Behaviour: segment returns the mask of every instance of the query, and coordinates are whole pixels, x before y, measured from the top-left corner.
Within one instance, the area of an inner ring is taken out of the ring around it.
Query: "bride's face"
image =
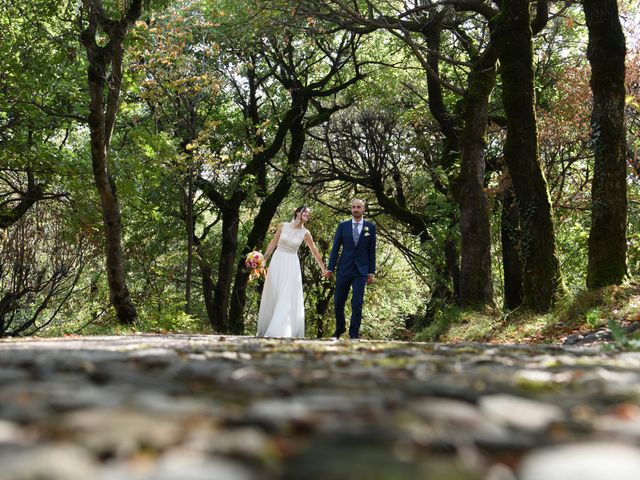
[[[311,213],[309,209],[306,209],[301,212],[300,213],[300,218],[305,222],[306,222],[310,219],[310,215]]]

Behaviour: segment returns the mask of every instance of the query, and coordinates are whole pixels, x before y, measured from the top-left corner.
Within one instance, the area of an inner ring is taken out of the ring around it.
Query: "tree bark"
[[[478,58],[469,75],[467,91],[464,100],[463,129],[460,136],[461,158],[461,169],[458,181],[458,193],[457,198],[460,211],[461,252],[460,291],[459,303],[463,306],[473,306],[478,307],[493,305],[493,289],[491,271],[491,240],[488,203],[484,189],[486,139],[485,137],[488,121],[488,101],[495,84],[496,76],[495,66],[496,58],[493,46],[489,45],[484,55]]]
[[[520,306],[523,300],[523,268],[521,254],[521,236],[519,211],[511,183],[510,178],[503,187],[502,198],[501,225],[501,237],[504,283],[504,308],[508,310],[512,310]]]
[[[587,56],[591,66],[591,87],[593,94],[593,107],[591,120],[592,132],[592,143],[595,161],[592,194],[591,226],[588,247],[587,287],[591,289],[623,282],[627,272],[626,257],[627,242],[626,233],[627,214],[626,147],[624,120],[625,90],[625,40],[618,13],[616,0],[584,0],[583,4],[589,35]]]
[[[430,75],[427,75],[427,84],[430,112],[437,121],[441,131],[445,137],[444,152],[442,159],[442,165],[445,171],[449,172],[459,156],[459,149],[458,126],[455,117],[448,111],[444,101],[444,96],[442,90],[442,84]],[[439,55],[441,48],[441,28],[431,28],[426,32],[425,37],[429,51],[427,60],[430,67],[436,76],[439,76]],[[453,191],[455,197],[455,182],[451,180],[450,185]]]
[[[186,194],[185,202],[186,204],[186,216],[187,252],[187,262],[185,280],[185,313],[189,315],[191,314],[191,297],[193,261],[194,237],[195,233],[194,228],[195,223],[193,207],[194,197],[194,190],[193,169],[190,164],[188,171]]]
[[[520,211],[523,234],[524,288],[524,306],[537,311],[547,311],[562,292],[563,288],[556,248],[552,211],[547,182],[538,159],[537,128],[534,108],[535,104],[532,35],[528,0],[503,0],[501,13],[496,19],[496,35],[499,42],[502,85],[502,98],[507,120],[508,130],[504,148],[504,155],[513,184]]]
[[[213,330],[218,333],[229,333],[228,311],[230,300],[231,284],[235,259],[238,248],[238,230],[240,219],[239,205],[232,204],[222,208],[222,241],[218,266],[218,276],[216,284],[214,288],[214,299],[212,311],[213,314],[210,319]]]
[[[89,26],[81,33],[80,39],[86,50],[89,62],[88,71],[88,83],[91,101],[88,122],[90,131],[92,164],[94,179],[100,198],[106,243],[106,257],[107,275],[110,292],[110,300],[115,309],[119,322],[126,325],[134,323],[138,316],[127,286],[122,246],[122,224],[119,203],[115,183],[110,173],[108,162],[108,151],[118,109],[122,78],[123,44],[128,29],[141,14],[141,0],[133,0],[125,16],[118,22],[110,20],[105,16],[101,2],[96,0],[84,3],[88,13]],[[96,38],[99,25],[110,38],[106,46],[98,46]],[[105,88],[108,95],[105,101]]]
[[[212,279],[212,268],[210,264],[206,259],[207,255],[203,248],[202,241],[205,237],[199,238],[194,236],[193,240],[194,246],[197,252],[198,263],[201,277],[204,302],[208,317],[210,320],[214,318],[214,306],[213,293],[214,285]],[[213,330],[216,331],[216,329],[212,323]]]

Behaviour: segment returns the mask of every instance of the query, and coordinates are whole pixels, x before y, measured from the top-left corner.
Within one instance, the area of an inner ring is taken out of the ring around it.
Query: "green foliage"
[[[137,328],[141,331],[146,332],[171,333],[199,333],[207,330],[205,323],[200,319],[192,315],[188,315],[183,311],[184,305],[183,301],[169,306],[165,306],[161,314],[156,313],[147,320],[143,319],[137,324]]]
[[[367,287],[365,298],[365,306],[363,314],[362,332],[365,338],[392,340],[408,339],[411,335],[407,325],[410,319],[418,317],[422,314],[429,295],[428,286],[416,275],[410,273],[411,268],[404,258],[392,247],[384,242],[379,242],[378,251],[379,260],[378,273],[375,283]]]
[[[610,319],[607,324],[612,333],[616,347],[620,349],[631,351],[640,351],[640,331],[629,334],[625,331],[619,323],[612,319]]]
[[[629,197],[628,224],[628,228],[627,232],[628,238],[628,248],[627,253],[628,269],[631,277],[640,275],[640,212],[638,199],[640,198],[637,182],[634,182],[629,185],[628,193]]]
[[[599,308],[595,308],[587,312],[585,319],[590,328],[595,329],[599,327],[603,324],[601,317],[601,312]]]

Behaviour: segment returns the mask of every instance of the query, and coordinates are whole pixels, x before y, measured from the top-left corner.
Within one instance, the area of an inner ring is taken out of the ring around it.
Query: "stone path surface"
[[[0,341],[0,480],[180,480],[323,479],[412,480],[419,479],[478,480],[630,480],[640,478],[640,353],[608,352],[601,347],[518,346],[293,340],[270,340],[241,337],[170,335],[140,335],[116,337],[75,337],[51,339],[16,339]]]

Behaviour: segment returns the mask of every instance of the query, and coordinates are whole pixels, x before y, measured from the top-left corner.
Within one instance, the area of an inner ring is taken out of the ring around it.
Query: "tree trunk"
[[[238,239],[237,239],[240,217],[240,208],[234,204],[230,204],[222,209],[222,242],[220,252],[220,257],[218,267],[218,278],[214,289],[213,314],[210,319],[213,330],[218,333],[229,333],[229,320],[228,312],[230,300],[231,284],[236,254],[238,247]]]
[[[140,14],[140,0],[132,2],[126,17],[119,22],[106,22],[100,1],[92,4],[88,7],[89,25],[81,34],[81,41],[85,47],[89,61],[88,74],[88,83],[91,100],[88,120],[91,142],[91,152],[94,180],[99,193],[106,241],[106,264],[111,303],[114,307],[120,323],[128,325],[134,323],[137,317],[137,313],[126,284],[126,278],[121,240],[122,236],[122,228],[120,210],[115,183],[111,176],[108,165],[108,151],[118,108],[122,77],[122,45],[128,27]],[[107,32],[110,41],[102,48],[95,43],[99,23]],[[105,102],[104,88],[108,88],[108,94]]]
[[[335,288],[334,283],[329,284],[325,283],[325,286],[320,297],[316,303],[314,311],[314,321],[316,329],[316,338],[323,338],[325,333],[323,320],[326,316],[328,308],[334,296]]]
[[[451,237],[446,239],[444,243],[445,261],[445,271],[447,276],[452,280],[453,296],[456,302],[459,301],[460,295],[460,273],[459,254],[457,240]]]
[[[213,291],[214,287],[212,279],[212,268],[208,261],[206,260],[207,256],[202,246],[201,239],[194,237],[194,245],[198,254],[197,258],[201,276],[203,296],[208,317],[210,320],[214,318],[214,308]],[[217,331],[213,322],[211,324],[214,331]]]
[[[501,237],[504,283],[504,308],[508,310],[512,310],[520,306],[523,300],[523,268],[521,254],[521,242],[520,219],[518,207],[510,180],[504,186],[502,194],[501,231]]]
[[[121,241],[122,231],[120,209],[115,184],[112,179],[107,164],[107,152],[105,146],[105,139],[103,105],[103,87],[104,81],[89,66],[89,85],[92,99],[91,104],[91,112],[88,120],[90,129],[92,162],[94,179],[100,198],[106,243],[106,257],[107,275],[110,292],[110,300],[115,309],[120,323],[125,324],[131,324],[137,319],[137,313],[130,296],[126,283],[126,279]]]
[[[627,272],[626,257],[627,240],[626,235],[627,212],[626,145],[624,121],[625,89],[625,40],[619,18],[616,0],[584,0],[583,4],[589,35],[587,56],[591,66],[591,87],[593,94],[593,108],[591,120],[593,149],[595,162],[592,195],[591,227],[589,239],[587,286],[591,289],[623,282]]]
[[[301,65],[294,61],[294,44],[291,36],[287,35],[283,50],[273,59],[282,75],[275,75],[291,96],[291,106],[277,123],[277,128],[269,145],[265,142],[259,126],[264,120],[260,118],[258,107],[261,102],[260,88],[253,70],[249,72],[247,79],[250,98],[244,114],[250,125],[249,130],[257,147],[251,160],[237,176],[238,184],[247,179],[257,179],[258,191],[264,193],[267,181],[267,167],[272,159],[281,151],[288,134],[292,135],[289,157],[299,159],[304,141],[303,119],[312,98],[331,98],[362,78],[356,63],[354,75],[347,79],[339,77],[343,67],[348,62],[336,61],[340,58],[356,60],[353,56],[355,44],[353,39],[342,45],[330,56],[323,45],[320,50],[331,58],[330,69],[325,75],[311,82],[306,71],[298,79],[297,70]],[[243,264],[238,263],[232,304],[230,297],[233,268],[238,247],[237,237],[240,209],[249,192],[237,189],[229,201],[208,181],[200,177],[196,183],[222,212],[223,225],[222,242],[217,284],[214,293],[214,312],[212,320],[215,324],[240,334],[244,328],[242,316],[244,310],[247,278]],[[262,210],[265,219],[260,219],[248,243],[248,248],[263,242],[270,222],[280,201],[275,205],[267,205]],[[343,106],[338,105],[328,108],[322,107],[319,100],[316,104],[317,115],[306,122],[306,126],[319,124]],[[285,191],[279,192],[273,197],[274,201],[288,192],[290,179],[286,179],[282,186]],[[283,173],[285,177],[293,174],[289,165]],[[272,208],[273,213],[267,213]]]
[[[458,193],[457,198],[460,211],[461,254],[460,291],[459,303],[463,306],[484,306],[493,304],[493,289],[491,271],[491,240],[488,203],[484,189],[485,161],[485,152],[486,148],[485,137],[488,121],[488,101],[496,80],[494,48],[489,46],[485,56],[479,58],[469,75],[468,86],[464,101],[464,126],[460,136],[461,158],[461,169],[458,181]]]
[[[532,31],[530,27],[529,0],[503,0],[503,8],[497,20],[495,33],[498,37],[500,52],[503,103],[507,119],[508,130],[504,148],[504,155],[513,184],[520,211],[523,234],[524,290],[524,306],[533,310],[548,311],[563,289],[556,249],[551,203],[546,180],[538,158],[537,128],[534,104]]]
[[[436,120],[445,138],[444,147],[444,152],[442,158],[442,165],[445,171],[449,172],[459,157],[459,146],[458,131],[456,121],[454,117],[447,109],[444,99],[441,83],[430,75],[427,75],[427,83],[430,112]],[[439,77],[439,68],[441,44],[441,31],[438,27],[430,30],[426,33],[425,37],[429,51],[427,61],[432,71]],[[455,182],[451,181],[449,187],[454,187]]]
[[[193,200],[194,196],[193,173],[193,169],[190,165],[188,173],[186,194],[186,223],[187,245],[187,262],[185,280],[185,313],[189,315],[191,312],[191,298],[192,276],[193,255],[194,241],[194,223]]]

